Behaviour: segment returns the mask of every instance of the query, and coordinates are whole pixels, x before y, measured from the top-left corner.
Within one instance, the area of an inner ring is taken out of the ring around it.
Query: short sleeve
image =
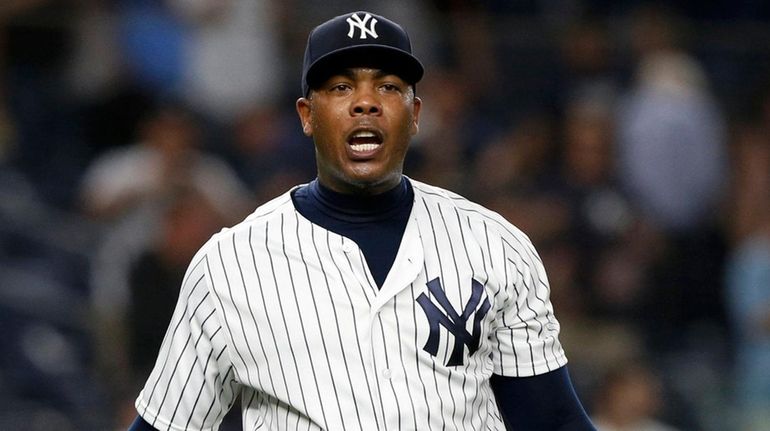
[[[558,338],[560,328],[550,301],[550,290],[544,267],[536,251],[528,238],[522,234],[503,239],[503,252],[500,278],[504,283],[505,295],[500,299],[497,312],[496,329],[492,335],[494,348],[492,356],[495,374],[512,377],[520,377],[538,375],[557,369],[566,364],[567,360]]]
[[[216,430],[234,401],[237,384],[229,356],[227,343],[207,279],[207,264],[205,255],[198,254],[189,267],[180,291],[180,296],[153,370],[135,403],[138,413],[149,423],[157,429],[181,430],[185,429]]]

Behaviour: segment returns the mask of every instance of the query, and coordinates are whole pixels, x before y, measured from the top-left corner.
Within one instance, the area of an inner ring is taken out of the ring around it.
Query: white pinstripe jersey
[[[156,364],[135,404],[141,416],[159,430],[214,430],[240,393],[244,430],[435,430],[505,430],[489,385],[490,375],[532,376],[566,365],[566,358],[558,339],[559,326],[549,300],[549,287],[541,261],[528,238],[499,215],[450,192],[412,180],[415,193],[414,205],[395,262],[380,290],[373,281],[361,250],[350,240],[310,223],[295,210],[289,192],[263,205],[241,223],[214,236],[196,255],[186,274],[175,311]]]

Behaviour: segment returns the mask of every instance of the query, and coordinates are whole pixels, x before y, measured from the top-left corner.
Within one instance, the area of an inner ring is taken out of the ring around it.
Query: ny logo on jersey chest
[[[468,347],[469,355],[473,355],[479,348],[481,329],[481,322],[491,307],[489,299],[485,297],[482,303],[481,298],[484,291],[483,286],[476,280],[471,280],[471,295],[461,314],[454,308],[448,299],[439,278],[435,278],[426,284],[434,300],[432,300],[423,292],[418,296],[417,301],[425,313],[429,324],[429,337],[423,349],[433,356],[437,356],[440,338],[440,327],[444,327],[454,338],[454,343],[451,355],[446,365],[450,366],[463,365],[464,347]],[[472,333],[467,332],[466,325],[472,314],[473,322]],[[432,301],[438,301],[438,306]]]

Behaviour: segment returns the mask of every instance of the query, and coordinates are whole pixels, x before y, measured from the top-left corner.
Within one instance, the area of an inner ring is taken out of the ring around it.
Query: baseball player
[[[508,426],[518,430],[594,430],[570,383],[544,268],[529,239],[499,215],[453,193],[403,176],[402,167],[411,137],[417,133],[422,102],[415,94],[415,85],[423,75],[423,65],[412,55],[409,37],[397,23],[365,11],[338,16],[316,27],[309,35],[304,59],[301,97],[295,105],[305,134],[314,139],[318,176],[263,205],[241,223],[217,234],[196,254],[186,274],[175,311],[154,368],[135,404],[139,414],[131,430],[216,430],[236,398],[240,396],[244,430],[504,430]]]

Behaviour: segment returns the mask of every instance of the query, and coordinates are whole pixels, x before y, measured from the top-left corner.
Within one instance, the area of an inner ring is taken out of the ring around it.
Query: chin
[[[349,176],[343,180],[353,192],[365,194],[378,193],[385,191],[396,184],[390,184],[400,180],[401,174],[389,174],[384,176],[358,175]]]

